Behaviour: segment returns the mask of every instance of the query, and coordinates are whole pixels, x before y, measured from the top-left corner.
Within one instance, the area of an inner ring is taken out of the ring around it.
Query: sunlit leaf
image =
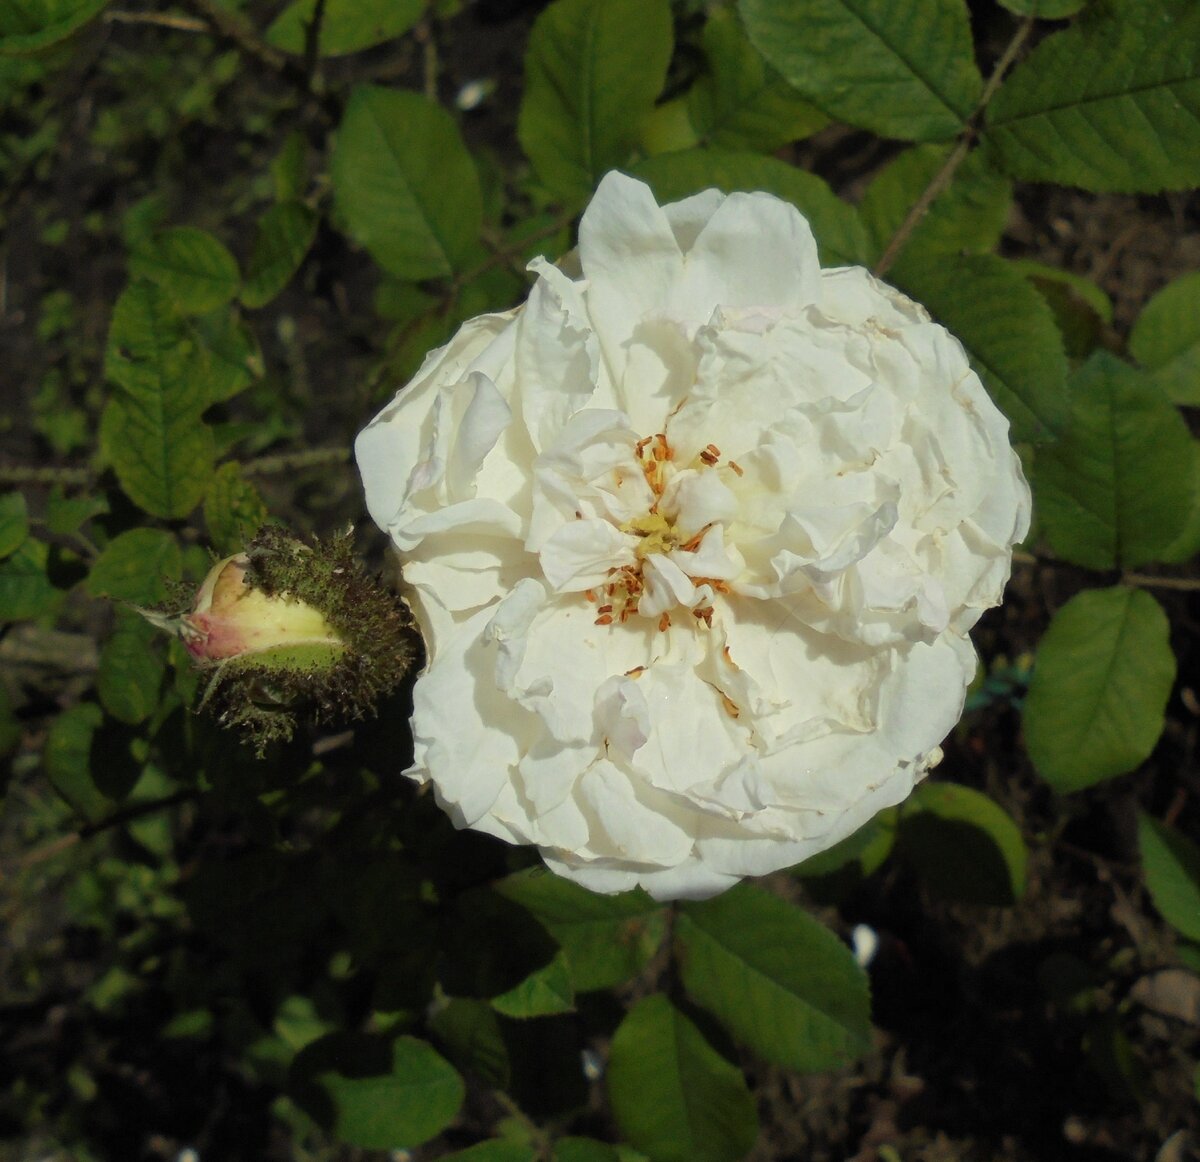
[[[654,994],[639,1001],[628,1013],[612,1038],[607,1077],[609,1100],[618,1125],[629,1142],[656,1162],[735,1162],[746,1154],[758,1134],[755,1104],[740,1071],[710,1046],[698,1029],[664,994]]]
[[[131,278],[144,278],[165,290],[179,310],[187,314],[206,314],[231,301],[238,290],[240,278],[236,261],[226,247],[210,233],[193,227],[174,227],[150,236],[130,255],[129,265]]]
[[[1100,344],[1105,331],[1113,322],[1113,305],[1111,299],[1095,282],[1079,274],[1030,259],[1010,260],[1010,267],[1021,274],[1038,290],[1051,309],[1062,337],[1067,357],[1073,360],[1085,360]]]
[[[497,1012],[509,1017],[523,1019],[569,1012],[574,1009],[574,994],[569,967],[561,951],[550,963],[539,969],[508,991],[492,998],[491,1003]]]
[[[854,207],[838,198],[821,178],[776,159],[752,153],[705,149],[695,149],[653,156],[632,167],[630,173],[651,185],[660,203],[677,200],[707,188],[717,188],[726,192],[762,190],[792,203],[804,214],[813,230],[823,265],[861,264],[869,261],[867,237]]]
[[[337,207],[349,231],[383,268],[399,277],[412,280],[451,275],[477,243],[482,217],[482,202],[477,172],[454,121],[445,110],[415,93],[363,85],[353,91],[339,130],[330,169]]]
[[[326,0],[319,32],[319,51],[321,56],[337,56],[358,52],[403,35],[421,18],[427,0]],[[267,42],[287,52],[298,54],[305,52],[309,25],[314,15],[316,0],[293,0],[269,26],[266,36]]]
[[[1153,373],[1153,377],[1172,401],[1189,406],[1200,406],[1200,273],[1191,273],[1171,281],[1148,301],[1137,318],[1129,338],[1129,351],[1138,362]]]
[[[965,0],[739,0],[739,10],[750,38],[766,59],[805,97],[832,117],[895,139],[923,141],[949,140],[961,131],[980,97],[982,82],[975,60]]]
[[[200,348],[201,359],[194,362],[190,370],[190,381],[194,389],[202,394],[209,403],[223,402],[233,397],[262,377],[264,373],[263,357],[256,337],[235,309],[227,307],[191,321],[189,333]]]
[[[275,298],[291,279],[308,253],[316,234],[318,218],[314,211],[298,201],[284,201],[273,206],[264,213],[258,224],[258,231],[247,267],[240,300],[249,308],[260,308]]]
[[[1106,351],[1097,351],[1071,380],[1072,418],[1060,441],[1038,453],[1035,471],[1035,487],[1043,530],[1056,552],[1067,560],[1093,568],[1131,567],[1155,560],[1183,531],[1194,495],[1194,449],[1185,422],[1154,384]]]
[[[1200,941],[1200,847],[1178,831],[1141,812],[1138,819],[1138,838],[1147,888],[1158,912],[1183,935],[1192,940]]]
[[[525,65],[526,83],[518,121],[518,138],[542,182],[561,200],[575,202],[587,198],[605,172],[626,162],[640,126],[662,88],[672,51],[673,33],[669,0],[555,0],[535,21]]]
[[[1170,647],[1168,618],[1153,597],[1143,590],[1119,587],[1081,592],[1057,612],[1039,645],[1033,677],[1024,707],[1023,726],[1029,754],[1041,775],[1059,792],[1071,792],[1133,769],[1149,756],[1163,729],[1165,706],[1175,677],[1176,663]]]
[[[995,151],[1005,171],[1021,180],[1052,182],[1106,192],[1148,192],[1200,185],[1200,7],[1191,0],[1094,0],[1075,24],[1043,40],[1003,84],[989,108],[985,143]]]
[[[167,582],[180,579],[182,566],[180,548],[176,538],[163,530],[137,527],[120,534],[107,544],[91,567],[86,583],[87,590],[94,596],[111,598],[146,605],[162,601],[168,593]]]
[[[848,949],[830,930],[803,911],[758,887],[742,884],[709,901],[684,905],[677,920],[676,935],[682,979],[688,993],[758,1055],[774,1063],[810,1072],[834,1067],[866,1048],[871,1021],[867,980]]]

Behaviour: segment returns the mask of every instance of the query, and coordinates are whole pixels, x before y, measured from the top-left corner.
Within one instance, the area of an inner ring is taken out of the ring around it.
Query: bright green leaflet
[[[228,400],[262,377],[265,370],[262,354],[256,337],[234,307],[225,307],[205,316],[190,321],[190,335],[198,346],[201,357],[193,366],[191,379],[195,389],[201,393],[210,404]]]
[[[855,209],[837,197],[822,179],[778,160],[752,153],[704,149],[693,149],[655,156],[633,166],[628,172],[651,185],[660,204],[680,199],[713,186],[726,192],[759,190],[771,193],[795,205],[808,220],[816,237],[821,265],[829,266],[867,263],[868,241]]]
[[[1107,352],[1098,351],[1071,380],[1073,418],[1061,441],[1039,452],[1035,467],[1035,484],[1043,529],[1055,552],[1072,562],[1094,568],[1133,567],[1155,560],[1183,531],[1195,496],[1194,451],[1185,421],[1152,382]]]
[[[550,963],[537,970],[513,988],[491,999],[492,1008],[503,1015],[520,1019],[564,1013],[574,1010],[574,995],[569,967],[561,950]]]
[[[802,910],[753,885],[740,885],[711,900],[682,906],[676,929],[682,978],[688,993],[758,1055],[774,1063],[808,1072],[836,1067],[867,1048],[870,1026],[869,994],[865,975],[845,945],[828,929]]]
[[[1041,19],[1061,19],[1074,15],[1082,9],[1087,0],[997,0],[1002,6],[1017,15],[1031,15]]]
[[[915,869],[923,882],[943,898],[966,903],[998,906],[1012,904],[1024,894],[1028,853],[1016,822],[996,803],[987,796],[968,787],[949,783],[923,783],[902,808],[898,842],[902,857]]]
[[[27,507],[24,495],[15,491],[0,495],[0,559],[9,556],[21,545],[28,533]]]
[[[91,567],[86,583],[89,593],[97,597],[106,597],[138,604],[149,605],[163,600],[167,595],[167,581],[180,579],[182,566],[181,553],[176,538],[162,529],[138,528],[121,533],[106,545]]]
[[[1154,192],[1200,185],[1200,7],[1191,0],[1095,0],[1074,25],[1045,39],[1013,72],[989,107],[985,140],[1007,172],[1019,179],[1075,185],[1098,192]]]
[[[686,108],[697,136],[720,148],[770,153],[784,145],[811,135],[829,122],[827,117],[795,92],[765,61],[745,36],[731,12],[715,7],[710,13],[701,38],[708,67],[708,73],[698,79],[687,94]]]
[[[984,253],[994,249],[1004,231],[1012,201],[1012,182],[990,169],[980,150],[970,154],[907,240],[901,255]],[[908,212],[937,174],[949,153],[949,146],[919,145],[902,153],[871,182],[859,205],[859,213],[870,240],[872,261],[878,258],[900,228]]]
[[[319,51],[321,56],[337,56],[357,52],[403,35],[420,19],[426,5],[424,0],[327,0],[319,33]],[[316,0],[294,0],[267,29],[267,42],[287,52],[298,54],[305,52],[309,24],[314,13]]]
[[[1144,367],[1153,371],[1155,380],[1174,403],[1200,407],[1200,273],[1191,273],[1176,279],[1164,287],[1147,302],[1138,317],[1129,338],[1130,353]]]
[[[337,208],[349,232],[384,269],[401,278],[414,280],[450,276],[471,252],[477,242],[482,219],[482,201],[477,172],[453,119],[443,108],[414,93],[364,85],[353,91],[339,130],[330,168]]]
[[[6,0],[0,11],[0,55],[23,55],[36,53],[64,39],[94,18],[106,7],[108,0]]]
[[[983,85],[975,60],[965,0],[739,0],[738,7],[750,39],[768,61],[807,99],[834,118],[900,140],[939,141],[952,139],[961,131],[979,99]]]
[[[605,172],[626,163],[642,122],[662,89],[673,47],[673,30],[669,0],[557,0],[540,15],[533,28],[526,60],[526,87],[519,114],[518,139],[541,180],[555,196],[569,203],[586,200]]]
[[[1153,597],[1144,591],[1121,586],[1081,592],[1057,612],[1039,646],[1033,678],[1024,708],[1023,725],[1028,751],[1038,771],[1057,792],[1072,792],[1133,769],[1149,756],[1163,728],[1165,707],[1175,676],[1175,660],[1170,648],[1168,618]]]
[[[629,1142],[657,1162],[736,1162],[749,1150],[758,1132],[754,1102],[740,1071],[712,1048],[694,1024],[661,993],[642,999],[631,1009],[613,1036],[607,1074],[608,1094],[616,1121]]]
[[[581,992],[614,987],[635,975],[647,964],[659,947],[666,929],[666,910],[641,891],[604,897],[539,868],[509,876],[494,886],[500,894],[526,908],[550,933],[565,952],[574,988]]]
[[[145,240],[129,257],[130,278],[144,278],[156,284],[168,293],[178,309],[187,314],[206,314],[231,301],[239,289],[240,277],[236,260],[222,243],[206,231],[191,227],[178,227],[162,231]]]
[[[890,276],[963,343],[974,367],[997,404],[1010,420],[1015,441],[1049,440],[1066,422],[1070,411],[1066,383],[1067,361],[1051,309],[1037,291],[1002,259],[993,255],[977,255],[956,259],[949,255],[908,256]]]
[[[1200,847],[1181,833],[1143,813],[1138,817],[1138,839],[1147,886],[1158,912],[1184,936],[1195,941],[1200,941]]]
[[[269,208],[259,221],[258,230],[246,271],[245,284],[241,293],[241,301],[251,309],[262,307],[275,298],[295,274],[308,252],[316,235],[318,216],[302,202],[283,201]]]
[[[148,513],[168,518],[185,516],[200,501],[212,471],[213,443],[211,430],[199,420],[208,399],[194,391],[187,371],[193,355],[182,322],[165,291],[148,282],[134,282],[122,293],[115,306],[109,333],[106,361],[106,376],[122,388],[111,397],[101,418],[101,446],[127,495]]]

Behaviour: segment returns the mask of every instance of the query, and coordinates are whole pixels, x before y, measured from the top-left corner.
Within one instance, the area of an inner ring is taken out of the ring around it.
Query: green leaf
[[[14,491],[0,495],[0,559],[10,556],[24,541],[28,534],[28,521],[26,501],[22,493]]]
[[[184,326],[164,291],[148,282],[132,283],[117,300],[109,333],[106,360],[106,376],[123,389],[110,399],[101,418],[100,444],[127,495],[148,513],[167,518],[185,516],[200,501],[212,471],[213,441],[211,430],[199,420],[208,400],[194,390],[187,371],[193,354]]]
[[[739,1070],[714,1051],[694,1024],[671,1004],[665,995],[657,994],[644,998],[631,1009],[613,1036],[607,1075],[608,1094],[613,1113],[625,1138],[656,1162],[736,1162],[750,1149],[758,1133],[754,1101]]]
[[[898,286],[926,307],[932,315],[963,343],[974,367],[992,397],[1011,422],[1015,441],[1040,441],[1051,439],[1065,424],[1070,412],[1066,387],[1067,361],[1052,312],[1037,291],[1002,259],[992,255],[976,255],[954,260],[948,255],[922,257],[910,256],[893,273]]]
[[[982,153],[975,150],[957,170],[951,182],[936,198],[906,242],[902,255],[985,253],[996,248],[1006,224],[1012,200],[1012,182],[989,169]],[[942,168],[951,150],[947,145],[919,145],[902,153],[873,179],[858,208],[870,241],[872,260],[878,259],[901,226],[909,211]]]
[[[226,307],[193,321],[190,328],[190,335],[200,348],[204,359],[192,367],[192,385],[209,404],[227,401],[264,376],[263,357],[256,337],[235,309]]]
[[[240,278],[236,260],[224,245],[210,233],[194,227],[176,227],[159,232],[146,240],[130,255],[129,266],[131,279],[146,279],[166,291],[181,312],[196,315],[206,314],[231,301],[238,290]]]
[[[623,1146],[614,1146],[594,1139],[570,1136],[558,1139],[554,1144],[553,1162],[633,1162],[646,1157]]]
[[[739,0],[738,6],[749,37],[766,59],[808,100],[834,118],[888,137],[920,141],[948,140],[961,132],[981,96],[982,82],[975,61],[967,8],[963,0]]]
[[[55,611],[65,595],[52,584],[47,574],[49,550],[45,543],[28,537],[16,550],[0,563],[0,622],[37,618]]]
[[[1046,20],[1061,19],[1074,15],[1083,8],[1087,0],[997,0],[1000,4],[1014,14],[1024,16],[1030,15]]]
[[[677,200],[711,187],[727,192],[763,190],[794,204],[808,220],[816,238],[822,265],[863,264],[869,261],[867,237],[855,209],[837,197],[820,177],[777,160],[752,153],[696,149],[654,156],[630,168],[629,173],[651,185],[660,203]]]
[[[1168,618],[1153,597],[1145,591],[1121,587],[1081,592],[1057,612],[1039,646],[1023,719],[1027,749],[1040,774],[1060,793],[1074,791],[1135,768],[1150,755],[1163,728],[1165,707],[1175,676],[1175,660],[1170,647]]]
[[[674,43],[669,0],[555,0],[535,21],[525,62],[526,86],[518,117],[518,139],[542,182],[560,199],[569,203],[586,200],[605,172],[626,163],[643,118],[649,114],[664,82]]]
[[[989,797],[968,787],[950,783],[924,783],[902,808],[898,839],[900,853],[927,886],[944,899],[971,904],[995,906],[1011,905],[1024,894],[1026,883],[1027,850],[1016,822]]]
[[[298,1054],[291,1068],[291,1083],[298,1100],[342,1142],[368,1149],[400,1149],[418,1145],[435,1136],[453,1120],[465,1096],[464,1084],[455,1070],[427,1043],[404,1035],[390,1044],[383,1038],[366,1034],[333,1033],[314,1041]]]
[[[1010,260],[1010,267],[1023,275],[1037,289],[1051,309],[1063,339],[1065,351],[1070,360],[1079,361],[1086,359],[1101,342],[1106,328],[1111,326],[1113,319],[1113,304],[1108,295],[1095,283],[1083,276],[1029,259]]]
[[[853,864],[857,864],[862,876],[870,875],[884,863],[894,846],[897,811],[889,807],[873,817],[850,836],[828,849],[810,857],[792,869],[792,873],[803,880],[830,876]]]
[[[94,597],[106,597],[138,604],[148,605],[162,601],[168,594],[168,581],[179,580],[182,570],[182,560],[178,542],[174,536],[162,530],[138,527],[121,533],[106,545],[91,567],[85,586]]]
[[[23,733],[20,721],[16,717],[7,688],[0,683],[0,756],[6,756],[16,749],[21,741]],[[0,770],[0,794],[3,790],[8,776]]]
[[[521,1143],[499,1139],[493,1139],[453,1153],[441,1155],[442,1162],[509,1162],[535,1162],[538,1156],[532,1147]]]
[[[78,703],[61,713],[52,723],[48,732],[43,753],[43,761],[47,775],[55,789],[83,818],[93,822],[111,812],[113,804],[96,786],[90,771],[92,737],[104,719],[102,709],[94,703]]]
[[[870,1007],[867,979],[848,949],[831,931],[803,911],[760,888],[744,884],[704,903],[684,904],[675,927],[683,985],[696,1002],[712,1013],[740,1040],[768,1061],[807,1072],[834,1068],[865,1049],[869,1043]]]
[[[460,1069],[474,1073],[487,1084],[502,1089],[507,1089],[510,1082],[509,1055],[498,1016],[487,1001],[468,998],[452,998],[441,1007],[435,1008],[429,1018],[430,1031]]]
[[[570,972],[564,955],[560,952],[554,959],[508,991],[493,998],[490,1003],[500,1014],[513,1018],[521,1019],[558,1014],[573,1011],[575,1004]]]
[[[1129,351],[1141,365],[1153,372],[1153,377],[1173,402],[1190,406],[1200,406],[1200,271],[1182,276],[1169,283],[1153,296],[1141,311],[1129,337]]]
[[[716,7],[711,10],[701,38],[709,72],[697,80],[687,94],[687,112],[696,132],[707,142],[726,149],[770,153],[788,143],[810,136],[829,122],[826,116],[802,98],[766,63],[741,30],[732,12]]]
[[[1146,885],[1156,908],[1166,921],[1188,939],[1200,941],[1200,847],[1181,833],[1144,813],[1138,813],[1138,838]]]
[[[97,692],[104,709],[118,721],[132,725],[145,721],[158,706],[158,696],[166,668],[165,652],[159,648],[158,631],[135,611],[119,609],[115,629],[101,649],[97,677]]]
[[[316,235],[318,216],[307,205],[296,201],[284,201],[273,206],[264,213],[258,224],[258,231],[247,267],[241,299],[248,308],[258,308],[267,304],[279,294],[294,275],[307,254]]]
[[[1191,500],[1188,508],[1187,517],[1179,536],[1158,554],[1158,559],[1165,563],[1181,563],[1189,561],[1200,552],[1200,442],[1194,440],[1191,447],[1193,462],[1191,481]]]
[[[8,0],[0,9],[0,56],[34,54],[53,45],[69,36],[98,15],[107,6],[108,0]]]
[[[239,553],[267,519],[268,513],[260,494],[253,484],[245,479],[239,463],[231,461],[221,466],[215,473],[204,502],[204,516],[210,539],[218,553],[225,554]]]
[[[86,495],[67,498],[57,486],[51,493],[48,499],[45,517],[46,527],[50,532],[65,536],[71,535],[79,531],[85,523],[94,517],[109,512],[109,504],[106,496]]]
[[[1154,192],[1200,185],[1200,7],[1191,0],[1096,0],[1074,25],[1043,40],[1008,78],[989,107],[984,142],[994,150],[1004,170],[1019,179],[1074,185],[1099,192]]]
[[[319,52],[321,56],[338,56],[358,52],[398,37],[409,31],[422,16],[427,0],[327,0],[319,33]],[[297,54],[305,53],[308,28],[314,13],[316,0],[294,0],[268,27],[266,35],[268,43],[286,52]]]
[[[1057,553],[1069,561],[1093,568],[1133,567],[1156,559],[1183,531],[1194,496],[1194,448],[1183,418],[1153,383],[1106,351],[1099,350],[1071,380],[1072,419],[1060,442],[1039,451],[1035,466],[1035,487],[1043,531]]]
[[[363,85],[353,91],[339,130],[330,169],[337,207],[350,233],[384,269],[399,277],[412,280],[450,276],[476,246],[482,220],[482,198],[476,169],[453,119],[444,109],[414,93]]]
[[[611,896],[598,895],[542,869],[531,869],[508,877],[493,886],[500,894],[524,907],[545,927],[563,949],[575,990],[582,992],[615,987],[640,972],[657,951],[665,934],[666,910],[640,890]]]

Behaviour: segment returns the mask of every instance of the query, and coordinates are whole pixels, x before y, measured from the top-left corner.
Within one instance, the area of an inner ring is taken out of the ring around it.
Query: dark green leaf
[[[489,1085],[507,1090],[510,1082],[509,1056],[497,1014],[486,1001],[467,998],[454,998],[434,1010],[429,1019],[430,1030],[459,1069],[476,1074]]]
[[[1044,39],[1006,81],[989,107],[985,144],[994,149],[1005,171],[1020,179],[1068,184],[1102,192],[1154,192],[1200,185],[1200,7],[1191,0],[1094,0],[1082,17],[1070,27]]]
[[[1164,919],[1188,939],[1200,941],[1200,847],[1181,833],[1141,812],[1138,819],[1138,837],[1146,884],[1155,906]]]
[[[360,51],[401,36],[414,26],[424,11],[426,0],[327,0],[320,29],[319,50],[321,56],[338,56]],[[269,43],[287,52],[299,54],[305,52],[308,28],[315,10],[315,0],[293,0],[268,28],[266,38]]]
[[[0,563],[0,622],[37,618],[55,611],[63,598],[63,593],[53,585],[47,574],[49,551],[44,543],[28,537],[16,550]]]
[[[100,13],[109,0],[7,0],[0,8],[0,56],[34,54],[66,38]]]
[[[1027,851],[1019,829],[1010,816],[990,798],[967,787],[949,783],[926,783],[906,802],[900,819],[899,849],[904,859],[915,869],[923,882],[943,899],[971,904],[1001,906],[1012,904],[1025,893]]]
[[[776,1064],[807,1071],[832,1069],[867,1048],[870,1028],[870,1005],[866,977],[848,949],[831,931],[800,909],[757,887],[742,884],[704,903],[685,904],[677,920],[676,936],[683,983],[690,995],[760,1056]]]
[[[1024,708],[1024,732],[1029,753],[1040,774],[1060,793],[1074,791],[1135,768],[1149,756],[1163,728],[1165,705],[1175,677],[1175,660],[1170,647],[1168,618],[1153,597],[1145,591],[1122,587],[1081,592],[1057,612],[1039,646],[1034,674]]]
[[[608,1092],[613,1113],[625,1138],[656,1162],[735,1162],[749,1151],[758,1133],[754,1101],[739,1070],[713,1050],[693,1023],[673,1006],[665,995],[657,994],[644,998],[631,1009],[613,1036],[607,1075]]]
[[[311,246],[316,234],[318,218],[314,211],[300,201],[284,201],[276,204],[265,212],[258,224],[258,231],[247,267],[241,300],[247,307],[258,308],[267,304],[279,294],[296,272]]]
[[[97,692],[104,707],[115,719],[127,724],[140,724],[153,713],[158,704],[158,695],[166,669],[165,651],[159,647],[157,630],[136,612],[119,609],[115,629],[101,649],[97,677]]]
[[[194,391],[188,372],[193,353],[182,322],[164,292],[148,282],[132,283],[117,301],[110,329],[106,357],[106,376],[123,389],[108,401],[101,420],[101,445],[126,494],[147,512],[162,517],[185,516],[200,501],[212,470],[213,442],[211,430],[198,418],[209,401]]]
[[[550,963],[539,969],[508,991],[493,998],[491,1002],[496,1011],[511,1018],[524,1019],[573,1011],[575,1004],[570,972],[564,955],[560,952]]]
[[[0,495],[0,559],[9,556],[23,543],[28,534],[28,520],[26,502],[23,494],[15,491]]]
[[[1113,307],[1111,299],[1099,286],[1086,277],[1030,259],[1019,259],[1010,261],[1010,266],[1030,281],[1051,308],[1062,337],[1067,357],[1074,361],[1083,361],[1099,346],[1105,331],[1113,322]]]
[[[511,875],[494,886],[500,894],[524,907],[552,934],[566,956],[575,990],[582,992],[614,987],[640,972],[658,950],[665,932],[666,911],[641,890],[610,896],[600,896],[540,868]]]
[[[266,521],[269,513],[256,487],[244,478],[240,465],[231,461],[221,466],[214,475],[204,501],[204,516],[210,539],[218,553],[225,554],[239,553]]]
[[[1057,553],[1072,562],[1094,568],[1132,567],[1154,560],[1181,535],[1194,496],[1194,449],[1183,418],[1153,383],[1106,351],[1097,351],[1071,380],[1072,420],[1060,441],[1038,452],[1035,485],[1043,531]]]
[[[383,1038],[364,1034],[334,1033],[314,1041],[298,1054],[291,1068],[292,1086],[302,1104],[341,1141],[368,1149],[383,1150],[413,1147],[432,1138],[453,1120],[464,1098],[464,1084],[454,1069],[425,1042],[403,1035],[390,1044]]]
[[[1161,551],[1157,556],[1160,561],[1168,563],[1180,563],[1189,561],[1200,552],[1200,442],[1192,441],[1192,449],[1193,469],[1191,477],[1191,499],[1188,509],[1187,518],[1178,537]]]
[[[921,303],[963,343],[974,367],[993,399],[1012,423],[1014,440],[1047,441],[1065,425],[1070,411],[1066,386],[1067,364],[1061,338],[1049,307],[1037,291],[1002,259],[992,255],[977,255],[954,260],[948,255],[906,259],[893,274],[898,286]]]
[[[807,218],[817,240],[822,265],[863,264],[869,260],[866,234],[854,208],[839,199],[819,177],[775,159],[751,153],[696,149],[654,156],[633,166],[629,172],[652,186],[660,203],[677,200],[707,188],[717,188],[726,192],[763,190],[794,204]]]
[[[162,601],[168,594],[168,582],[181,578],[182,562],[178,542],[172,534],[157,529],[137,528],[118,535],[106,546],[92,566],[86,584],[87,589],[93,596],[110,598],[147,605]]]
[[[79,703],[60,714],[51,724],[44,747],[43,760],[47,774],[56,791],[85,819],[94,822],[112,811],[113,804],[96,786],[90,771],[92,737],[104,719],[101,708],[93,703]]]
[[[535,1162],[538,1156],[530,1146],[521,1143],[499,1139],[493,1139],[450,1154],[441,1155],[442,1162]]]
[[[67,536],[78,532],[85,523],[94,517],[109,512],[108,499],[104,496],[83,495],[76,497],[68,497],[63,495],[60,489],[56,488],[52,491],[47,503],[45,518],[46,526],[49,531],[60,535]]]
[[[709,72],[692,86],[687,98],[687,111],[696,133],[707,142],[726,149],[769,153],[789,143],[809,136],[827,124],[828,118],[796,93],[764,60],[745,36],[732,13],[719,7],[711,10],[701,38]]]
[[[18,746],[22,737],[21,725],[14,712],[6,686],[0,683],[0,756],[6,756]],[[0,768],[0,794],[2,794],[7,780],[7,773]]]
[[[961,131],[979,99],[983,83],[975,63],[967,6],[962,0],[739,0],[739,10],[750,38],[766,59],[807,99],[833,117],[888,137],[921,141],[949,140]]]
[[[206,314],[231,301],[239,287],[239,274],[236,261],[226,247],[210,233],[193,227],[177,227],[161,231],[145,240],[131,255],[129,264],[131,279],[144,278],[165,290],[179,309],[186,314]]]
[[[938,195],[905,244],[903,255],[923,256],[937,254],[985,253],[995,248],[1004,230],[1012,201],[1012,182],[989,169],[982,153],[975,150],[957,170],[950,184]],[[906,218],[909,211],[941,169],[950,151],[949,146],[921,145],[903,152],[872,181],[859,205],[859,212],[870,241],[872,259],[879,258]]]
[[[1017,15],[1031,15],[1041,19],[1060,19],[1074,15],[1083,8],[1087,0],[997,0],[1001,5]]]
[[[476,244],[482,220],[482,203],[477,171],[452,118],[440,107],[413,93],[362,85],[353,92],[339,130],[331,172],[337,206],[349,230],[383,268],[399,277],[413,280],[451,275]]]
[[[463,892],[448,911],[443,933],[440,979],[445,991],[452,996],[496,997],[518,986],[532,973],[548,965],[557,954],[555,943],[543,927],[524,909],[490,889],[479,888]]]
[[[1171,281],[1152,297],[1139,314],[1129,338],[1129,352],[1144,367],[1152,371],[1155,380],[1173,402],[1190,406],[1200,406],[1200,273],[1191,273]]]
[[[518,137],[542,181],[557,197],[568,203],[587,199],[605,172],[626,163],[644,117],[649,113],[663,86],[672,50],[672,20],[668,0],[556,0],[536,19],[525,64],[526,84],[518,121]]]

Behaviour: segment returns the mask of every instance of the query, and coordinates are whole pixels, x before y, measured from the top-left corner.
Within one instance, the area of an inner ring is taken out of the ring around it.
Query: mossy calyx
[[[331,539],[302,542],[276,526],[264,526],[242,553],[216,562],[198,591],[191,610],[170,622],[199,666],[212,674],[200,705],[215,707],[222,723],[242,728],[261,750],[270,742],[290,739],[300,711],[308,710],[319,722],[361,717],[410,670],[416,655],[416,638],[409,613],[399,598],[368,576],[353,556],[349,532]]]

